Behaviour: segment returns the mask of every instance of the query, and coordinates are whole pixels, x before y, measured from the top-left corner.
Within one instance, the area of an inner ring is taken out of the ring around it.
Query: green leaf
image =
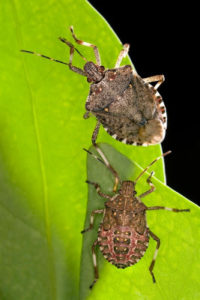
[[[200,242],[200,234],[199,230],[200,222],[200,209],[194,204],[153,177],[152,181],[157,189],[142,200],[148,206],[164,206],[173,208],[186,209],[190,208],[192,212],[184,212],[176,213],[164,210],[147,211],[147,220],[150,230],[160,238],[161,244],[156,261],[154,269],[154,273],[157,282],[154,284],[148,268],[152,260],[156,246],[156,242],[150,238],[149,246],[144,256],[136,265],[123,269],[118,269],[114,266],[105,260],[97,245],[97,261],[99,268],[99,279],[91,291],[88,286],[93,282],[94,277],[94,273],[92,261],[91,247],[93,243],[97,238],[98,223],[102,220],[102,216],[96,216],[94,229],[84,234],[83,253],[82,251],[80,299],[93,299],[97,300],[104,299],[146,299],[150,300],[187,299],[198,299],[200,295],[199,281],[200,263],[200,254],[199,250]],[[101,148],[112,166],[117,170],[122,180],[135,179],[143,169],[116,150],[107,144],[101,144]],[[110,172],[104,165],[88,154],[88,180],[99,183],[104,193],[111,194],[114,182],[114,178]],[[94,187],[89,184],[88,204],[85,228],[89,226],[90,214],[93,209],[103,209],[105,200],[98,195]],[[145,182],[149,174],[144,174],[138,182],[136,188],[138,195],[149,189],[149,185]],[[156,170],[154,164],[149,171]],[[96,153],[92,147],[90,152]]]
[[[1,37],[0,42],[0,79],[1,83],[0,94],[0,278],[0,298],[4,300],[27,299],[78,299],[81,246],[82,238],[80,232],[83,226],[87,195],[85,154],[81,147],[89,147],[93,130],[95,126],[95,118],[83,120],[85,98],[88,94],[89,86],[84,78],[72,72],[65,66],[32,55],[21,53],[20,49],[32,50],[54,58],[68,62],[69,56],[69,48],[57,40],[60,35],[74,42],[68,29],[73,24],[77,36],[84,40],[98,45],[102,58],[102,62],[105,67],[113,67],[121,47],[121,43],[107,23],[86,1],[80,0],[51,1],[42,0],[34,1],[10,0],[0,2]],[[111,138],[105,131],[101,129],[98,141],[108,142],[130,158],[144,167],[150,161],[161,153],[160,145],[144,148],[124,145]],[[94,55],[92,49],[77,46],[88,60],[94,60]],[[163,165],[159,163],[156,168],[156,177],[164,181]],[[84,62],[79,56],[75,54],[74,65],[82,67]],[[123,63],[130,63],[129,59],[125,58]]]

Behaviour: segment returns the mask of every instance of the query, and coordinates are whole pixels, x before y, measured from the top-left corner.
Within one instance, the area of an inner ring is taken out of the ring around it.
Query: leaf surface
[[[70,25],[74,26],[75,32],[79,38],[98,45],[101,54],[102,64],[109,68],[113,67],[121,47],[121,43],[107,23],[87,2],[82,0],[72,1],[39,0],[35,1],[10,0],[0,2],[0,18],[1,28],[0,51],[1,55],[0,68],[0,210],[0,298],[5,300],[60,299],[78,299],[81,246],[82,238],[80,232],[83,226],[85,210],[87,200],[86,171],[86,156],[81,148],[90,146],[92,133],[95,126],[95,119],[91,118],[87,120],[83,119],[85,101],[90,87],[83,77],[70,71],[66,66],[43,59],[35,56],[19,52],[20,49],[32,50],[54,58],[68,62],[69,56],[69,48],[57,40],[60,35],[74,42],[68,29]],[[120,143],[111,138],[102,128],[99,137],[99,141],[108,142],[129,157],[144,166],[147,162],[160,154],[161,150],[160,146],[154,146],[146,148],[128,146]],[[94,55],[92,49],[85,47],[77,46],[88,60],[94,60]],[[163,167],[161,163],[156,171],[156,176],[164,181]],[[85,62],[76,54],[74,60],[74,65],[82,67]],[[123,62],[125,64],[130,62],[127,57]]]

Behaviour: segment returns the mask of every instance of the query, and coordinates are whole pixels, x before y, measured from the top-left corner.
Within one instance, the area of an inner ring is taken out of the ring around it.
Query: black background
[[[122,42],[131,44],[131,46],[129,54],[140,76],[145,78],[149,76],[161,74],[165,74],[165,82],[160,86],[159,91],[163,98],[167,108],[168,118],[168,126],[166,138],[162,144],[163,151],[172,150],[172,154],[166,159],[166,167],[167,181],[168,185],[194,202],[200,204],[199,188],[200,184],[200,145],[199,132],[200,128],[199,124],[200,116],[199,111],[198,76],[199,66],[196,65],[199,62],[198,49],[199,32],[198,27],[198,18],[196,15],[198,8],[182,2],[177,6],[171,3],[150,1],[147,3],[140,1],[141,6],[131,1],[125,0],[116,2],[112,1],[95,1],[93,0],[89,2],[98,10],[111,26]]]

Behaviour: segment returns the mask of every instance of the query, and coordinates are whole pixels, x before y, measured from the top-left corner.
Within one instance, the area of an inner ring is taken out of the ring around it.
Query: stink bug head
[[[135,183],[132,181],[123,181],[120,188],[119,193],[127,196],[132,196],[136,194],[135,187]]]
[[[90,61],[88,62],[84,65],[84,70],[87,77],[87,81],[90,82],[98,83],[99,82],[103,79],[104,75],[104,68],[103,66],[99,66]]]

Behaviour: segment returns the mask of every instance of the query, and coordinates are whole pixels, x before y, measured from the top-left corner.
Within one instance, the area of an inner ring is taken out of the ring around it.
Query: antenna
[[[134,179],[135,184],[143,174],[155,163],[161,158],[171,153],[173,151],[170,150],[166,152],[165,153],[158,157],[149,164],[139,175],[136,179],[135,181]]]

